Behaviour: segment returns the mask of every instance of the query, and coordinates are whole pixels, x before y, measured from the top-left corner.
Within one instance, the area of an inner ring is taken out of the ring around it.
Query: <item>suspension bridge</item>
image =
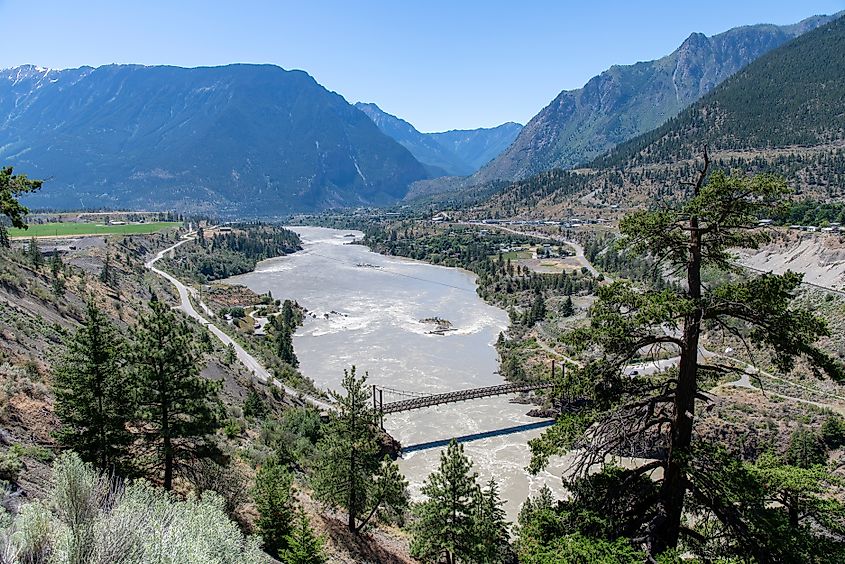
[[[396,389],[372,384],[373,409],[380,419],[382,427],[384,415],[397,413],[441,405],[495,396],[531,392],[541,390],[550,389],[555,386],[555,363],[553,359],[550,379],[532,382],[512,383],[458,390],[440,393],[429,393]],[[572,404],[565,407],[572,408],[576,404],[572,402],[566,402]],[[389,401],[384,401],[386,395]]]
[[[526,392],[551,388],[554,384],[549,381],[528,383],[514,383],[460,390],[435,394],[430,394],[400,390],[373,385],[374,408],[377,413],[390,414],[446,404],[494,396]],[[383,399],[385,394],[405,398],[385,403]]]

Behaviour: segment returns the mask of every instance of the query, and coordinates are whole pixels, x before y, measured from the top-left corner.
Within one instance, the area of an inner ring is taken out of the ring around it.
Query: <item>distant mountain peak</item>
[[[615,65],[589,80],[583,88],[562,92],[527,124],[510,147],[490,163],[460,185],[473,185],[497,179],[510,180],[525,178],[542,171],[554,168],[570,168],[587,162],[621,143],[661,125],[755,59],[790,40],[837,18],[841,13],[833,16],[814,16],[796,24],[785,26],[762,24],[734,28],[710,37],[698,32],[691,33],[675,51],[660,59],[623,66]]]
[[[434,176],[463,176],[471,174],[507,148],[519,132],[522,126],[513,122],[509,122],[493,128],[482,128],[471,130],[454,130],[438,133],[421,133],[412,124],[383,110],[375,103],[356,102],[355,106],[369,117],[385,133],[407,148],[419,161],[427,165]]]

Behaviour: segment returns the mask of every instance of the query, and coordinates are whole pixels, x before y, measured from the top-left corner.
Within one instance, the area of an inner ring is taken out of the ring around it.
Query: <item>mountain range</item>
[[[405,147],[422,163],[429,167],[432,176],[466,176],[475,172],[505,150],[514,140],[522,129],[522,125],[510,121],[494,128],[482,128],[470,130],[454,130],[438,133],[422,133],[405,120],[385,112],[375,104],[358,102],[355,106],[370,117],[377,126],[385,133]]]
[[[58,70],[27,66],[0,71],[0,162],[49,181],[44,190],[25,201],[38,208],[165,208],[244,216],[268,216],[341,207],[392,204],[400,200],[438,192],[467,193],[474,185],[486,190],[502,181],[526,178],[527,185],[544,185],[532,175],[545,170],[581,166],[612,151],[601,166],[614,166],[630,140],[686,115],[688,131],[723,135],[717,144],[756,131],[771,143],[787,140],[797,145],[815,137],[805,128],[815,115],[828,115],[836,125],[838,101],[794,115],[804,86],[831,69],[810,65],[789,84],[780,84],[778,74],[758,76],[759,83],[743,82],[745,91],[735,89],[729,104],[735,116],[746,119],[744,130],[727,131],[725,122],[712,122],[715,110],[706,119],[690,117],[686,108],[709,95],[751,63],[841,16],[816,16],[790,26],[759,25],[736,28],[709,38],[695,32],[674,52],[658,60],[610,68],[577,90],[563,91],[524,127],[511,122],[492,129],[421,133],[409,123],[370,104],[350,105],[343,97],[323,87],[304,71],[289,71],[273,65],[234,65],[194,68],[163,66],[115,65]],[[744,97],[764,84],[772,91],[771,110],[753,119],[743,109]],[[772,134],[772,119],[794,120],[798,114],[805,120],[793,128],[781,127],[779,137]],[[672,135],[659,141],[661,158],[681,145]],[[636,158],[648,160],[658,149],[642,145]],[[604,186],[630,186],[630,180],[615,182]],[[806,136],[788,135],[799,130]]]
[[[288,71],[272,65],[231,65],[219,67],[189,68],[162,66],[111,65],[57,71],[25,66],[0,72],[0,161],[24,170],[31,176],[49,179],[43,191],[27,200],[33,206],[59,208],[165,207],[258,216],[343,206],[390,204],[405,195],[409,183],[430,176],[410,152],[379,130],[372,120],[302,71]]]
[[[657,60],[614,66],[590,80],[580,89],[563,91],[545,108],[529,121],[511,145],[501,154],[470,177],[462,180],[428,180],[417,183],[412,191],[413,195],[463,189],[495,180],[515,180],[527,178],[542,171],[558,168],[568,169],[588,162],[619,144],[658,127],[709,92],[716,86],[762,55],[800,35],[836,19],[842,13],[830,16],[813,16],[793,25],[779,26],[766,24],[738,27],[711,37],[698,33],[691,34],[674,52]]]
[[[785,177],[797,196],[819,202],[841,202],[845,195],[845,113],[841,102],[845,99],[845,17],[841,17],[765,54],[719,85],[701,99],[658,128],[619,145],[611,151],[574,171],[554,169],[502,186],[475,189],[482,202],[481,215],[561,216],[574,208],[631,207],[676,198],[686,190],[684,182],[693,179],[706,146],[714,168],[750,173],[772,172]]]

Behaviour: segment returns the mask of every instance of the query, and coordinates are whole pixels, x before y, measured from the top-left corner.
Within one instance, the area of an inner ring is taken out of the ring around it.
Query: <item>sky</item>
[[[0,69],[28,63],[55,69],[121,63],[203,66],[242,62],[275,64],[287,69],[304,69],[328,89],[343,95],[350,102],[373,102],[424,131],[489,127],[508,121],[525,123],[563,90],[578,88],[609,66],[659,58],[675,50],[692,31],[711,35],[737,26],[758,23],[789,24],[815,14],[830,14],[845,9],[845,0],[710,0],[704,3],[684,1],[615,0],[583,2],[557,0],[365,0],[241,1],[185,0],[0,0]]]

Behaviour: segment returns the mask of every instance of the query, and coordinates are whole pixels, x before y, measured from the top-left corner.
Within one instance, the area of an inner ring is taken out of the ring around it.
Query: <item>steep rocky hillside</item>
[[[571,171],[552,170],[509,185],[497,191],[479,210],[481,214],[565,216],[573,205],[600,208],[637,206],[676,196],[684,190],[682,182],[690,180],[700,162],[705,144],[716,167],[754,173],[768,171],[783,175],[794,189],[796,198],[811,198],[821,201],[837,201],[842,198],[845,181],[845,117],[840,103],[845,95],[845,18],[840,18],[765,55],[719,86],[701,100],[659,128],[626,143],[583,168]],[[483,194],[491,188],[476,188],[475,193]]]
[[[758,25],[736,28],[711,37],[695,32],[674,52],[658,60],[611,68],[592,79],[581,89],[563,92],[529,122],[511,147],[476,175],[479,180],[502,179],[520,179],[550,168],[568,168],[588,161],[618,144],[661,125],[758,57],[800,35],[830,21],[831,17],[813,17],[791,26]]]

